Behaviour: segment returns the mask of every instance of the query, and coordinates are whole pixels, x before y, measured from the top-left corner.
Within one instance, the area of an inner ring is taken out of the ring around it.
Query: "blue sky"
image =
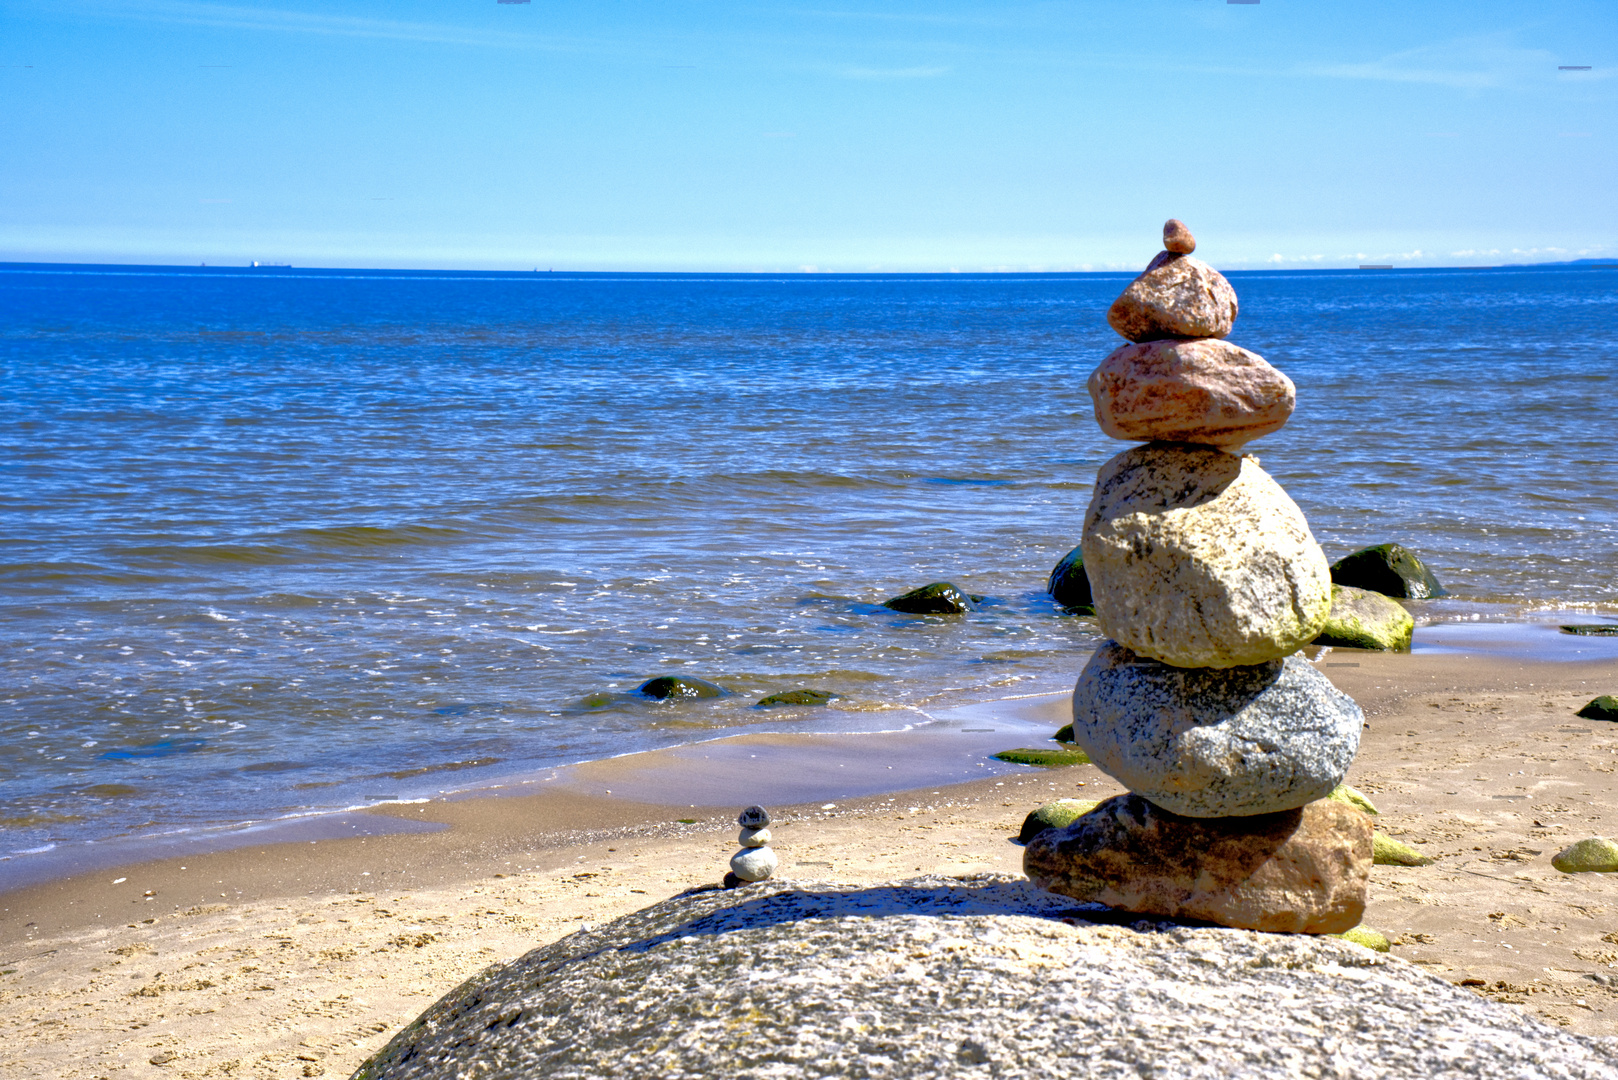
[[[0,260],[425,267],[715,270],[1049,270],[1138,268],[1155,250],[1162,219],[1178,215],[1199,235],[1201,255],[1218,266],[1479,265],[1618,255],[1618,4],[1316,0],[1124,0],[1036,3],[686,3],[669,0],[215,3],[202,0],[0,0]]]

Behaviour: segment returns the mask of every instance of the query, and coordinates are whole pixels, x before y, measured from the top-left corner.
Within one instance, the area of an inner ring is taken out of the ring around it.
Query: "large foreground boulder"
[[[1283,936],[1140,921],[1108,926],[1105,912],[1038,891],[1024,880],[988,876],[961,880],[926,878],[869,886],[782,882],[681,896],[485,970],[438,1001],[357,1071],[355,1080],[768,1077],[1177,1078],[1292,1078],[1304,1076],[1438,1080],[1491,1077],[1597,1080],[1618,1071],[1618,1045],[1572,1035],[1458,988],[1403,961],[1333,938]]]

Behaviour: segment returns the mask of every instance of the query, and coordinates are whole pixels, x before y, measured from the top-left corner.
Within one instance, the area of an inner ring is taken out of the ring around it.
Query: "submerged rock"
[[[1093,809],[1099,804],[1099,800],[1061,799],[1044,805],[1030,812],[1025,818],[1019,833],[1018,840],[1025,843],[1047,829],[1066,827],[1079,817]]]
[[[1323,629],[1313,644],[1384,651],[1409,652],[1415,623],[1412,616],[1396,601],[1380,593],[1354,587],[1333,584],[1330,609]]]
[[[819,706],[824,705],[841,696],[832,692],[810,689],[799,689],[769,695],[757,701],[754,708],[767,708],[781,706]]]
[[[1611,695],[1602,695],[1592,700],[1575,714],[1580,717],[1595,720],[1618,721],[1618,698]]]
[[[1320,800],[1298,809],[1248,817],[1192,818],[1174,815],[1134,793],[1110,798],[1063,829],[1050,829],[1032,838],[1024,852],[1024,869],[1031,879],[1053,892],[1142,914],[1194,918],[1239,928],[1288,933],[1332,934],[1347,931],[1360,921],[1365,905],[1372,855],[1371,826],[1362,813],[1334,800]]]
[[[637,690],[640,695],[656,700],[685,699],[708,699],[724,696],[727,692],[722,687],[702,679],[688,676],[664,676],[651,679],[640,685]]]
[[[1564,873],[1594,872],[1609,873],[1618,873],[1618,844],[1607,838],[1595,837],[1577,841],[1553,856],[1552,864],[1555,869]]]
[[[1436,578],[1417,556],[1399,544],[1388,543],[1366,548],[1348,555],[1331,565],[1330,572],[1333,583],[1365,590],[1397,598],[1424,599],[1447,595]]]
[[[1141,657],[1112,641],[1100,645],[1078,679],[1073,695],[1074,737],[1094,763],[1124,786],[1175,814],[1203,819],[1260,814],[1292,809],[1328,796],[1341,782],[1358,748],[1364,713],[1300,655],[1257,665],[1226,668],[1179,668]]]
[[[1169,338],[1222,338],[1229,334],[1238,311],[1237,296],[1227,280],[1215,269],[1189,255],[1162,251],[1111,305],[1106,318],[1115,331],[1134,343]]]
[[[1329,612],[1331,584],[1326,561],[1300,509],[1251,457],[1239,457],[1213,448],[1173,444],[1151,444],[1122,452],[1102,466],[1086,516],[1082,545],[1098,620],[1104,633],[1137,653],[1181,667],[1227,667],[1256,664],[1292,654],[1319,634]]]
[[[1559,630],[1563,633],[1585,636],[1618,636],[1618,624],[1572,624],[1570,625],[1560,625]]]
[[[1066,748],[1017,748],[996,753],[992,756],[996,759],[1009,763],[1043,767],[1064,767],[1076,765],[1088,764],[1091,760],[1082,750]]]
[[[1618,1071],[1618,1046],[1564,1031],[1436,978],[1417,966],[1329,937],[1284,936],[1157,923],[1116,926],[1106,912],[1040,892],[1027,881],[985,876],[968,879],[921,878],[860,886],[779,881],[739,890],[691,892],[491,966],[436,1001],[359,1068],[355,1080],[697,1077],[893,1078],[1156,1077],[1292,1080],[1311,1071],[1381,1080],[1603,1080]]]
[[[1377,865],[1421,866],[1433,863],[1434,859],[1399,841],[1393,839],[1378,831],[1373,833],[1373,862]]]
[[[1084,569],[1082,545],[1071,549],[1057,564],[1048,578],[1047,590],[1057,603],[1070,609],[1089,611],[1093,610],[1091,587]]]
[[[966,593],[950,582],[935,582],[885,601],[882,606],[898,611],[913,614],[959,614],[971,611],[983,598]]]
[[[1181,442],[1233,448],[1281,429],[1296,406],[1293,381],[1256,354],[1219,339],[1153,341],[1121,347],[1105,358],[1089,377],[1087,385],[1098,424],[1109,437],[1128,440]]]

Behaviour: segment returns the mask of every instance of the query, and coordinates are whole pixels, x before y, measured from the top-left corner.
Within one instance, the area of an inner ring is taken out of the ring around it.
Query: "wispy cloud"
[[[934,78],[949,73],[952,69],[946,66],[916,66],[899,68],[846,67],[835,69],[834,73],[842,78],[868,80],[892,80]]]
[[[94,13],[141,21],[251,31],[267,31],[312,35],[505,48],[559,47],[565,43],[537,35],[443,24],[318,14],[293,10],[172,0],[136,0],[125,3],[98,4]]]
[[[1330,78],[1432,84],[1467,90],[1481,90],[1534,78],[1555,77],[1558,57],[1546,50],[1523,48],[1510,44],[1508,35],[1488,35],[1458,39],[1401,51],[1370,61],[1305,66],[1300,73]]]

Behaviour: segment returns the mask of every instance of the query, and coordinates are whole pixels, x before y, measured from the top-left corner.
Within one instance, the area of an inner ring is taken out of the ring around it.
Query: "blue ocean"
[[[1098,639],[1094,620],[1060,610],[1043,591],[1049,569],[1076,542],[1097,466],[1124,447],[1099,433],[1084,384],[1091,367],[1121,343],[1103,317],[1129,275],[719,276],[238,270],[0,265],[0,857],[116,839],[173,835],[439,792],[555,765],[745,731],[891,730],[955,704],[1066,689]],[[1417,550],[1452,595],[1411,606],[1422,623],[1618,617],[1617,271],[1544,267],[1471,270],[1231,273],[1242,309],[1231,339],[1276,364],[1298,385],[1298,409],[1287,428],[1248,447],[1303,508],[1330,559],[1384,540]],[[879,606],[886,597],[941,579],[988,599],[964,617],[909,617]],[[732,693],[682,705],[635,698],[640,682],[666,673],[700,676]],[[755,708],[760,696],[801,687],[841,694],[829,707]]]

